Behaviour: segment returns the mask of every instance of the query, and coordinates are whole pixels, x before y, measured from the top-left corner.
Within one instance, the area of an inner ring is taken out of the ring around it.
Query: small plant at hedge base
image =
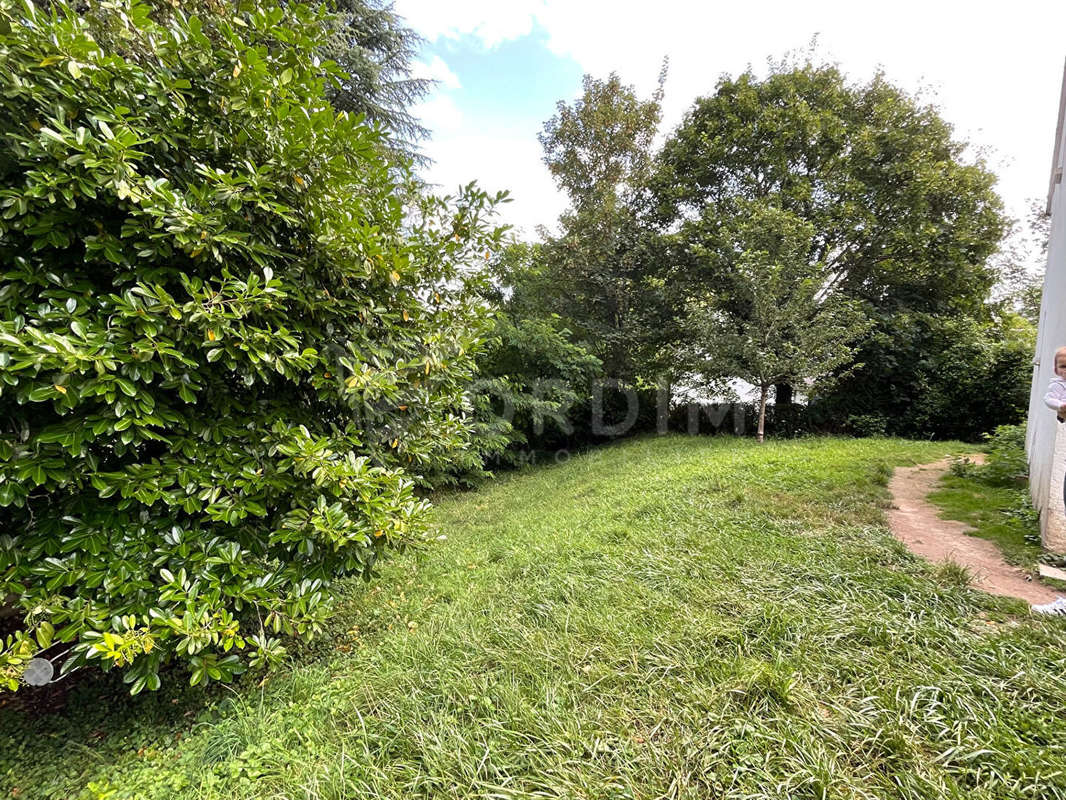
[[[957,477],[966,478],[977,478],[981,470],[981,465],[967,456],[953,456],[950,460],[950,465],[949,469],[951,474]]]
[[[992,433],[985,435],[988,458],[981,472],[982,479],[992,485],[1008,486],[1021,484],[1028,478],[1028,463],[1025,451],[1026,425],[1021,425],[998,426]]]
[[[16,691],[19,687],[28,661],[32,659],[37,649],[37,642],[31,637],[21,634],[7,636],[0,644],[0,686],[0,690]]]
[[[1026,532],[1024,537],[1027,543],[1038,546],[1042,546],[1040,531],[1040,513],[1033,505],[1031,496],[1028,490],[1018,490],[1017,500],[1014,506],[1006,511],[1005,515],[1010,519],[1016,521]]]
[[[242,6],[232,14],[195,16],[130,0],[119,0],[84,15],[61,3],[0,5],[0,143],[0,417],[0,599],[14,595],[25,622],[0,648],[0,682],[15,689],[27,657],[47,647],[70,649],[64,670],[91,663],[122,670],[133,691],[158,688],[162,663],[175,658],[187,664],[193,682],[222,680],[285,655],[280,636],[312,638],[331,612],[331,581],[352,573],[369,579],[384,549],[419,540],[426,505],[414,491],[430,474],[481,464],[464,397],[487,324],[466,274],[502,241],[485,221],[496,201],[470,185],[452,199],[419,194],[403,165],[386,160],[383,136],[328,106],[324,86],[333,69],[317,60],[325,16],[307,6]]]
[[[950,472],[957,477],[976,479],[990,486],[1003,487],[1017,487],[1024,484],[1028,476],[1028,463],[1025,451],[1026,426],[1022,425],[998,426],[993,432],[985,434],[987,457],[983,465],[966,456],[956,456],[951,459]]]

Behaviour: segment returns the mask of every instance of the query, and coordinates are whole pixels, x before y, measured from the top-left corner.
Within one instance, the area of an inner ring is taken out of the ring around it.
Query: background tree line
[[[1014,226],[995,191],[995,177],[980,159],[972,159],[935,107],[908,95],[879,74],[866,83],[853,83],[832,64],[775,63],[764,78],[749,72],[719,82],[713,94],[698,100],[660,148],[653,147],[662,89],[645,101],[613,74],[603,81],[587,76],[581,99],[561,104],[541,136],[546,163],[571,202],[558,227],[527,251],[528,264],[508,276],[511,292],[504,308],[526,318],[557,319],[570,338],[601,360],[602,374],[641,389],[661,382],[726,397],[731,379],[741,378],[756,387],[752,420],[760,434],[767,409],[777,434],[808,431],[976,439],[997,425],[1020,421],[1027,406],[1038,284],[1009,235]],[[1033,215],[1034,238],[1040,239],[1040,216]],[[655,422],[642,415],[645,430]]]

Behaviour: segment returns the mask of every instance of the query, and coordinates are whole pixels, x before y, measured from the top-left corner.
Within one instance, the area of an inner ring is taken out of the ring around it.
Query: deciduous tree
[[[764,79],[750,71],[721,81],[711,96],[699,99],[664,145],[653,184],[658,223],[675,245],[663,271],[668,285],[684,287],[704,279],[697,253],[706,232],[746,214],[749,202],[766,202],[812,226],[807,263],[825,271],[824,293],[840,293],[865,305],[879,332],[864,341],[855,361],[864,365],[837,384],[836,399],[842,402],[857,394],[870,397],[870,413],[887,413],[890,395],[862,390],[863,382],[876,383],[890,366],[913,355],[895,347],[890,331],[908,314],[925,314],[945,319],[984,318],[989,291],[999,276],[990,261],[1007,226],[1001,202],[994,190],[995,176],[979,161],[966,158],[965,147],[934,107],[904,93],[879,74],[865,84],[850,83],[834,65],[777,64]]]
[[[542,274],[548,276],[545,307],[561,316],[579,339],[588,343],[610,377],[632,382],[641,377],[654,377],[658,370],[659,345],[670,309],[653,281],[649,280],[649,254],[653,244],[639,218],[639,205],[651,162],[653,141],[661,115],[660,104],[665,73],[665,64],[658,90],[649,100],[643,100],[614,73],[604,81],[585,76],[583,96],[571,104],[559,102],[556,115],[547,122],[540,137],[545,161],[557,183],[570,196],[571,206],[560,218],[561,234],[547,237],[538,254]]]
[[[809,394],[817,390],[834,372],[852,361],[856,342],[870,326],[858,303],[831,286],[831,268],[824,262],[811,262],[808,257],[815,235],[814,227],[791,213],[759,201],[738,201],[738,215],[713,232],[708,231],[701,244],[693,246],[692,257],[705,271],[708,279],[693,288],[689,301],[688,336],[682,348],[695,372],[712,383],[739,377],[759,389],[757,439],[763,442],[768,392],[776,384],[801,382]],[[716,289],[702,292],[702,286]]]

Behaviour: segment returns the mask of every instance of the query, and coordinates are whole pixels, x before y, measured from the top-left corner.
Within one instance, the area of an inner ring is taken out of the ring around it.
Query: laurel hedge
[[[299,4],[244,6],[238,13],[190,13],[195,7],[116,0],[81,13],[65,3],[0,5],[0,262],[0,602],[18,612],[0,644],[0,687],[18,689],[30,658],[48,658],[67,671],[86,665],[123,669],[132,692],[159,687],[164,664],[184,661],[192,684],[224,679],[283,657],[285,636],[312,637],[331,610],[331,583],[344,574],[370,576],[384,549],[418,539],[427,503],[415,491],[420,480],[445,468],[480,465],[465,394],[485,331],[484,310],[464,277],[498,245],[501,232],[490,227],[495,201],[472,185],[446,199],[424,195],[379,132],[329,106],[325,91],[336,70],[316,57],[326,21],[323,11]]]

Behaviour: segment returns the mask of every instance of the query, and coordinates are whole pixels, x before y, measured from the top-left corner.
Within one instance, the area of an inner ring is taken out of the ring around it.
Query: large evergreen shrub
[[[282,655],[281,634],[311,637],[330,610],[330,580],[349,573],[369,576],[383,548],[417,537],[426,505],[412,490],[421,476],[481,459],[471,440],[465,394],[483,330],[480,307],[464,286],[460,272],[498,243],[483,221],[494,200],[469,187],[453,200],[422,198],[410,188],[405,166],[387,161],[381,135],[329,106],[324,89],[329,68],[314,56],[326,27],[321,13],[295,3],[197,19],[176,7],[161,15],[137,0],[119,0],[83,16],[65,5],[0,4],[0,264],[0,604],[16,605],[22,622],[0,645],[0,685],[16,689],[27,657],[70,649],[65,668],[92,662],[125,669],[133,691],[159,686],[159,668],[174,656],[188,663],[193,683],[229,676]]]

